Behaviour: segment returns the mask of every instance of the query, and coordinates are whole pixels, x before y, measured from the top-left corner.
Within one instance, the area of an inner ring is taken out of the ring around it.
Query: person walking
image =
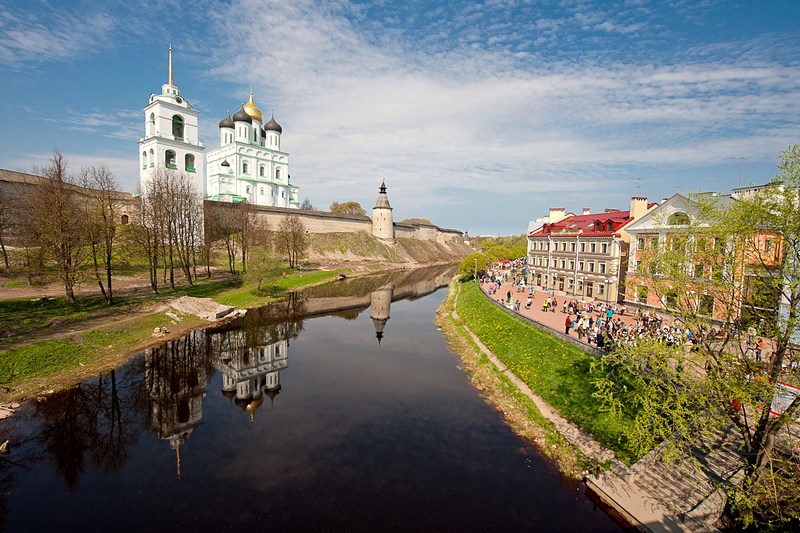
[[[566,318],[565,323],[565,334],[568,335],[570,334],[570,330],[572,325],[572,320],[569,314]]]

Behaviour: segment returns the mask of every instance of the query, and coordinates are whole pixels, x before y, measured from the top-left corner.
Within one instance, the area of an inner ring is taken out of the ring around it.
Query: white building
[[[299,187],[290,184],[289,165],[289,154],[281,150],[282,127],[272,118],[264,124],[262,111],[254,104],[252,89],[248,101],[231,118],[230,113],[219,124],[220,147],[205,153],[203,145],[199,142],[198,113],[180,94],[178,87],[173,84],[172,51],[170,46],[168,83],[162,86],[161,94],[152,94],[145,109],[145,137],[138,142],[141,161],[140,186],[142,190],[154,171],[163,168],[189,173],[203,197],[221,201],[240,202],[244,201],[256,205],[295,208],[299,207]]]
[[[230,113],[219,123],[220,147],[207,153],[208,195],[213,200],[238,202],[245,201],[257,205],[298,208],[299,204],[299,187],[290,184],[289,167],[289,154],[281,150],[282,127],[272,117],[264,124],[262,112],[255,104],[251,90],[249,100],[231,117]]]
[[[145,118],[145,136],[139,142],[140,166],[140,190],[144,191],[144,186],[151,178],[153,172],[163,168],[186,172],[192,177],[198,191],[205,196],[206,190],[204,146],[199,142],[198,113],[180,94],[178,87],[173,84],[172,51],[170,46],[169,55],[168,82],[162,86],[161,94],[150,94],[148,105],[144,108]]]

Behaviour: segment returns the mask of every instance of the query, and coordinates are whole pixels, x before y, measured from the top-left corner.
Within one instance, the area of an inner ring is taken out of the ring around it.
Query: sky
[[[357,201],[370,212],[384,178],[396,221],[417,216],[474,235],[519,235],[552,207],[600,212],[607,208],[627,209],[632,195],[643,195],[653,200],[700,191],[728,192],[741,185],[765,183],[776,174],[781,150],[800,141],[800,2],[795,0],[553,1],[449,1],[178,0],[3,0],[0,11],[0,168],[30,172],[58,149],[66,155],[73,173],[88,165],[108,165],[125,191],[136,192],[138,185],[138,140],[144,135],[144,106],[167,80],[168,47],[173,46],[174,82],[200,115],[200,139],[209,150],[218,146],[218,121],[246,101],[252,85],[256,104],[283,126],[282,149],[289,153],[292,182],[318,208],[326,210],[332,201]]]

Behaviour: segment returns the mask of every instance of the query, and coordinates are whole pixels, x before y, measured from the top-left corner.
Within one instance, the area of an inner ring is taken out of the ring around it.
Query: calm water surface
[[[192,335],[135,357],[128,365],[43,402],[23,407],[17,416],[0,424],[1,437],[11,439],[12,454],[0,457],[0,528],[9,531],[164,531],[185,530],[420,531],[619,531],[619,527],[585,496],[582,484],[564,481],[534,448],[513,434],[470,384],[432,321],[447,289],[436,289],[450,273],[440,270],[380,277],[316,290],[316,298],[301,298]]]

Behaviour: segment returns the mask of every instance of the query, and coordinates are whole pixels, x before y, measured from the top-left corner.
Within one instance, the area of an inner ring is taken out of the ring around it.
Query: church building
[[[152,94],[145,109],[145,137],[138,142],[141,161],[140,186],[142,190],[154,171],[161,168],[184,172],[192,176],[198,191],[207,199],[237,203],[245,201],[253,205],[292,208],[299,208],[299,187],[290,184],[289,165],[289,154],[281,150],[282,127],[275,121],[274,115],[265,123],[261,110],[255,105],[251,88],[249,100],[231,117],[230,112],[219,124],[219,147],[205,152],[205,148],[199,140],[198,113],[185,99],[173,82],[172,51],[170,46],[169,57],[168,82],[162,86],[161,94]]]

